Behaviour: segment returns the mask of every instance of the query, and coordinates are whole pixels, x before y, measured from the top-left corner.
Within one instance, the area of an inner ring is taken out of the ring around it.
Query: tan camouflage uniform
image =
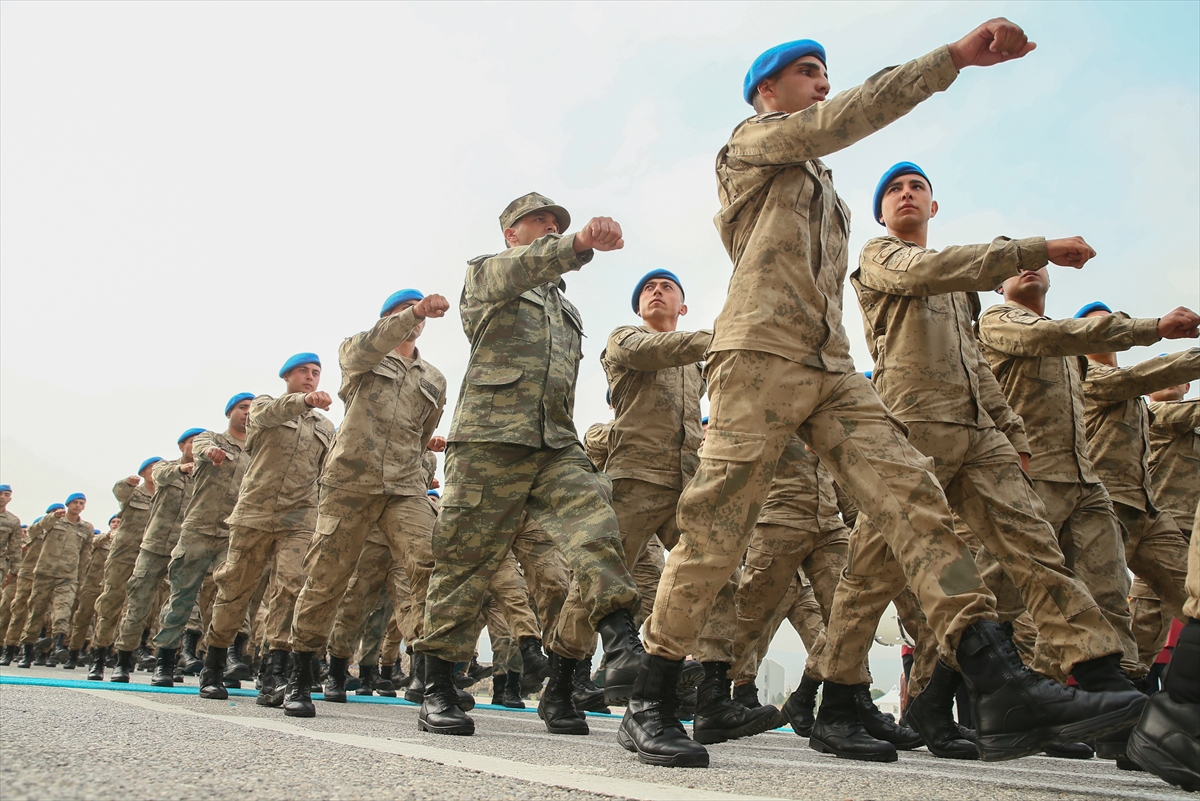
[[[236,503],[242,481],[250,461],[244,450],[245,444],[226,433],[206,431],[193,438],[194,465],[193,473],[194,489],[168,568],[171,594],[160,615],[160,628],[153,641],[156,648],[174,649],[178,647],[201,593],[201,586],[211,571],[219,568],[225,561],[228,549],[230,532],[227,520]],[[215,446],[225,453],[224,461],[218,466],[207,457],[207,451]]]
[[[276,399],[264,394],[254,399],[250,408],[245,449],[249,459],[237,503],[227,520],[230,529],[229,548],[225,563],[214,572],[217,593],[207,637],[210,646],[229,647],[244,623],[254,590],[259,586],[264,569],[269,565],[273,573],[266,631],[267,646],[272,650],[286,650],[289,644],[294,606],[305,579],[301,569],[317,520],[318,477],[335,434],[334,426],[322,413],[306,405],[304,393],[292,393]]]
[[[735,646],[737,660],[734,676],[735,684],[741,685],[755,680],[762,660],[766,657],[770,645],[783,622],[787,620],[797,632],[809,653],[813,650],[825,629],[825,614],[816,598],[811,585],[801,571],[794,575],[778,606],[771,610],[768,617],[759,628],[760,634],[757,641],[742,645],[741,610],[739,605],[739,618],[738,641]]]
[[[446,397],[446,382],[441,372],[416,352],[412,360],[395,353],[421,322],[410,308],[380,319],[371,329],[344,340],[338,352],[343,379],[339,394],[347,409],[322,475],[316,534],[304,561],[305,584],[297,602],[291,638],[293,652],[314,652],[326,645],[340,603],[372,528],[377,526],[386,537],[392,556],[403,564],[415,602],[423,604],[433,560],[429,538],[435,516],[426,494],[428,487],[424,462],[427,445],[440,420]]]
[[[65,516],[61,518],[48,514],[28,529],[32,538],[42,540],[42,547],[32,574],[33,578],[21,640],[22,644],[31,644],[37,641],[44,619],[50,614],[52,635],[67,635],[81,571],[89,557],[95,530],[92,524],[82,519],[73,523]]]
[[[1170,514],[1154,506],[1149,473],[1149,410],[1142,395],[1200,378],[1200,347],[1156,358],[1128,368],[1114,368],[1089,360],[1083,384],[1085,401],[1084,416],[1090,454],[1098,475],[1111,496],[1124,541],[1126,565],[1163,602],[1166,612],[1182,619],[1185,590],[1188,544]],[[1155,627],[1135,629],[1142,672],[1147,672],[1158,652],[1152,649],[1160,634]]]
[[[550,651],[558,645],[560,616],[571,585],[571,572],[565,556],[550,536],[529,514],[524,513],[510,549],[523,571],[522,583],[532,597],[541,638]],[[521,626],[519,635],[514,629],[519,648],[520,638],[539,635],[535,633],[530,634],[527,626]],[[511,610],[516,614],[524,614],[518,610]],[[505,614],[511,609],[505,606]],[[525,605],[530,606],[527,598]]]
[[[590,261],[594,252],[573,253],[575,235],[550,235],[495,256],[482,256],[469,262],[460,307],[462,322],[472,350],[448,441],[445,490],[433,544],[436,563],[430,583],[423,638],[416,648],[449,663],[469,659],[476,645],[480,607],[491,578],[510,548],[525,511],[562,550],[575,574],[591,624],[620,609],[637,610],[637,591],[623,563],[617,521],[611,507],[611,483],[583,453],[572,419],[583,326],[578,310],[562,295],[566,284],[560,277]],[[551,648],[565,658],[583,658],[593,649],[590,642],[573,651],[561,641]]]
[[[19,566],[16,577],[10,584],[12,592],[8,608],[9,619],[5,634],[5,645],[17,645],[21,643],[21,635],[25,626],[33,580],[33,572],[41,553],[44,539],[31,536],[32,524],[26,535],[29,539]]]
[[[93,536],[90,555],[82,569],[79,587],[73,607],[67,647],[72,650],[80,650],[83,645],[95,616],[97,598],[101,595],[105,572],[105,566],[114,538],[114,532],[111,530],[102,534]]]
[[[717,159],[717,175],[722,209],[715,221],[734,268],[724,309],[718,318],[707,366],[710,402],[709,425],[698,472],[682,494],[679,510],[680,544],[670,554],[645,636],[649,653],[677,660],[694,650],[701,623],[693,610],[707,608],[741,561],[780,456],[793,433],[808,443],[859,508],[884,530],[945,649],[952,652],[962,631],[975,621],[993,616],[991,595],[985,591],[966,546],[954,535],[951,515],[930,463],[907,442],[903,425],[890,415],[864,376],[855,372],[842,322],[842,290],[847,267],[848,207],[835,193],[831,173],[818,157],[841,150],[897,119],[937,91],[947,88],[957,74],[946,47],[913,62],[877,73],[864,84],[800,112],[761,114],[739,125]]]
[[[583,440],[583,446],[586,454],[600,470],[604,471],[610,451],[610,438],[615,421],[594,424],[586,430]]]
[[[114,642],[125,604],[128,585],[134,570],[147,523],[150,517],[153,496],[142,484],[134,488],[124,478],[114,485],[113,494],[121,505],[119,515],[121,523],[112,541],[107,560],[103,566],[104,575],[101,593],[95,603],[96,624],[93,645],[99,647],[111,646]]]
[[[11,512],[5,510],[0,513],[0,581],[3,585],[3,591],[0,595],[0,648],[6,644],[2,641],[6,635],[10,620],[10,608],[17,589],[17,576],[24,554],[22,549],[25,543],[25,533],[22,529],[19,518]]]

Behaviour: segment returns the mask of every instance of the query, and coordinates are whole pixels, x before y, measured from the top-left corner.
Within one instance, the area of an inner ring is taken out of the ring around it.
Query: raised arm
[[[464,294],[485,302],[497,302],[517,297],[527,291],[559,278],[567,272],[576,271],[591,261],[595,251],[588,249],[576,254],[575,249],[576,234],[565,235],[549,234],[528,245],[512,248],[500,254],[475,260],[469,263],[464,285]]]
[[[1117,403],[1184,383],[1200,379],[1200,348],[1192,348],[1186,351],[1159,356],[1127,368],[1113,369],[1098,369],[1090,364],[1084,383],[1084,392],[1090,399],[1104,403]]]
[[[709,330],[694,332],[647,332],[633,326],[624,326],[613,331],[609,338],[602,358],[610,363],[633,370],[646,372],[693,364],[703,359],[712,341],[713,332]]]
[[[1122,312],[1100,317],[1051,320],[1040,316],[1030,310],[1009,305],[998,305],[985,310],[978,324],[978,336],[983,343],[1000,352],[1020,357],[1073,356],[1127,350],[1134,346],[1147,346],[1159,341],[1158,320],[1150,318],[1132,319]]]
[[[366,373],[375,367],[390,353],[407,339],[409,335],[421,322],[414,311],[414,307],[382,318],[368,330],[344,340],[339,349],[339,361],[343,376]]]
[[[987,245],[956,246],[940,251],[931,251],[895,237],[881,237],[869,241],[861,251],[857,277],[867,287],[893,295],[925,297],[953,292],[991,291],[1005,280],[1023,271],[1036,270],[1048,263],[1045,238],[1038,237],[1016,240],[1000,237]]]
[[[305,401],[306,393],[290,393],[274,399],[267,395],[262,395],[254,399],[251,408],[249,418],[249,429],[258,428],[262,429],[275,427],[283,424],[307,412],[310,408]]]

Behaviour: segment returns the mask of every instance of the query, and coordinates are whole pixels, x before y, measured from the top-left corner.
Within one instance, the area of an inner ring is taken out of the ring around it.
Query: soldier
[[[51,616],[51,631],[54,638],[54,650],[50,659],[60,664],[70,657],[65,642],[67,636],[81,568],[89,556],[95,529],[92,524],[82,519],[81,515],[86,505],[86,497],[81,493],[74,493],[67,497],[64,508],[55,510],[44,517],[30,531],[31,538],[42,541],[41,550],[34,568],[28,608],[22,637],[23,655],[18,667],[30,668],[33,658],[34,645],[47,613]]]
[[[286,383],[286,394],[277,399],[265,394],[254,399],[250,407],[245,447],[249,461],[236,504],[227,520],[230,532],[228,556],[214,574],[217,592],[207,636],[208,649],[200,679],[200,697],[223,700],[229,697],[222,680],[238,681],[250,678],[252,672],[242,657],[248,635],[241,632],[252,597],[268,564],[272,572],[266,633],[269,649],[269,662],[256,703],[265,706],[281,706],[286,683],[285,666],[296,598],[303,584],[302,563],[311,541],[317,518],[317,481],[336,432],[333,425],[318,409],[328,410],[333,398],[318,389],[322,367],[317,354],[306,352],[290,356],[278,373]]]
[[[291,665],[283,708],[287,716],[311,717],[316,713],[310,697],[312,655],[326,645],[338,608],[373,525],[381,528],[394,558],[403,562],[416,603],[423,603],[433,560],[429,545],[434,516],[425,493],[429,489],[422,458],[428,446],[443,447],[433,438],[445,401],[446,380],[438,369],[424,359],[415,345],[428,317],[442,317],[449,304],[443,297],[406,289],[393,293],[383,305],[376,325],[343,341],[338,351],[343,380],[339,394],[347,409],[322,475],[316,532],[303,564],[306,581],[296,604],[291,633]],[[343,682],[349,659],[331,655],[329,673]],[[344,701],[344,697],[327,695],[325,700]]]
[[[27,529],[26,534],[27,540],[16,576],[10,585],[13,587],[11,600],[7,609],[9,619],[5,634],[6,654],[11,653],[14,660],[20,651],[21,635],[25,625],[33,579],[33,572],[39,558],[44,542],[44,538],[34,538]],[[60,503],[55,503],[46,508],[46,516],[66,507]],[[34,526],[44,518],[40,517],[34,520]]]
[[[113,494],[121,505],[122,526],[114,537],[104,568],[103,590],[96,602],[96,628],[92,643],[93,648],[99,646],[107,649],[112,646],[125,604],[127,587],[133,572],[149,518],[155,489],[153,474],[155,467],[162,459],[156,456],[147,459],[140,465],[136,474],[117,482],[113,489]],[[133,655],[139,668],[148,669],[154,666],[154,659],[145,646],[150,630],[143,629],[139,647]],[[129,663],[120,666],[127,672],[133,669],[133,659],[126,658]]]
[[[707,363],[711,419],[699,470],[680,500],[681,543],[670,555],[646,637],[649,654],[621,727],[620,742],[651,764],[707,766],[704,747],[689,740],[674,715],[674,686],[684,656],[694,647],[700,623],[693,610],[707,608],[743,554],[781,452],[794,432],[807,442],[860,509],[879,528],[913,588],[946,655],[954,654],[974,690],[982,756],[993,761],[1037,752],[1066,725],[1089,731],[1135,717],[1144,699],[1095,697],[1041,680],[1024,670],[999,624],[968,549],[954,533],[951,515],[929,459],[917,452],[862,375],[855,372],[841,318],[849,214],[820,158],[875,132],[950,84],[966,65],[988,66],[1023,56],[1034,48],[1018,26],[1000,18],[984,24],[959,41],[900,67],[880,71],[863,86],[825,101],[829,86],[824,49],[809,40],[785,44],[760,55],[746,77],[744,96],[761,113],[740,125],[718,157],[717,171],[722,209],[715,221],[735,266],[724,310],[718,319]],[[827,685],[821,710],[849,730],[859,726],[851,686]]]
[[[105,566],[114,537],[121,523],[119,516],[115,515],[109,520],[109,530],[103,534],[97,531],[92,541],[90,555],[85,565],[81,567],[81,576],[72,614],[68,644],[68,659],[62,668],[72,670],[76,668],[80,652],[87,636],[95,615],[96,603],[103,586]]]
[[[593,627],[600,632],[606,654],[606,696],[630,685],[642,652],[633,621],[638,595],[621,556],[618,526],[610,504],[610,482],[585,455],[572,421],[575,387],[581,355],[582,321],[576,308],[565,299],[563,275],[590,262],[596,250],[609,251],[623,247],[620,226],[609,218],[593,218],[577,234],[563,235],[571,223],[567,210],[532,192],[510,203],[499,218],[508,251],[470,260],[460,304],[463,327],[471,343],[471,355],[448,440],[445,490],[434,541],[435,567],[429,586],[424,635],[415,647],[425,660],[426,694],[419,717],[419,728],[432,733],[470,735],[475,723],[454,703],[453,665],[470,658],[477,638],[479,611],[490,579],[510,548],[524,512],[548,533],[569,561]],[[542,699],[543,717],[562,733],[586,734],[587,722],[572,701],[572,676],[579,660],[588,656],[592,643],[571,648],[563,640],[551,645],[551,677]]]
[[[12,498],[11,486],[7,484],[0,484],[0,584],[4,592],[0,596],[0,638],[7,629],[9,622],[9,609],[16,586],[16,576],[22,557],[22,547],[24,543],[24,527],[17,516],[6,510]],[[8,666],[16,656],[16,649],[0,641],[0,666]]]
[[[192,495],[193,441],[205,429],[193,428],[185,431],[176,441],[182,457],[175,461],[158,461],[152,465],[148,485],[153,484],[154,490],[135,564],[124,591],[124,610],[118,619],[115,642],[111,645],[93,645],[93,660],[87,679],[101,681],[111,646],[117,649],[117,666],[110,680],[126,684],[134,668],[136,650],[142,647],[153,615],[160,607],[155,601],[168,568],[171,553],[177,542],[184,513]],[[186,633],[184,651],[194,659],[199,632],[193,637]],[[126,514],[141,515],[141,510],[127,504]]]
[[[156,667],[151,683],[156,686],[173,687],[177,652],[201,588],[210,570],[217,570],[226,561],[230,533],[228,519],[237,501],[242,481],[250,461],[244,452],[249,411],[254,397],[253,393],[243,392],[232,396],[224,408],[229,424],[225,432],[204,431],[196,436],[193,445],[194,468],[192,473],[194,488],[168,568],[170,596],[160,615],[160,629],[153,639],[156,650]],[[254,583],[258,582],[259,574],[254,573]]]

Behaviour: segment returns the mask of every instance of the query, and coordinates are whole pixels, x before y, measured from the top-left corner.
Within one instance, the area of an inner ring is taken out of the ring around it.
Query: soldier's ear
[[[686,315],[688,310],[686,304],[682,304],[680,308],[679,315],[682,316]]]
[[[931,211],[930,218],[935,217],[938,211],[938,204],[935,199],[931,204]]]
[[[504,231],[504,236],[506,243],[509,247],[515,247],[519,246],[519,242],[517,236],[515,228],[506,228]]]

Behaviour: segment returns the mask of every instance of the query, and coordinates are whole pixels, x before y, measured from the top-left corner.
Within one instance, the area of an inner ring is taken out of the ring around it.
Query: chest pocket
[[[152,498],[136,494],[131,496],[127,503],[130,508],[146,511],[151,508]]]
[[[1064,378],[1064,359],[1061,357],[1044,357],[1039,360],[1038,368],[1036,378],[1041,381],[1051,384],[1058,384],[1063,382]]]
[[[562,305],[563,317],[567,324],[567,328],[573,337],[572,347],[577,361],[582,358],[582,348],[583,328],[582,317],[578,310],[570,302],[563,298]]]
[[[330,449],[334,436],[333,432],[323,421],[315,427],[315,436],[326,450]]]
[[[536,290],[531,290],[519,296],[515,304],[515,318],[512,324],[512,337],[524,341],[533,342],[541,340],[545,335],[547,325],[546,321],[545,300]]]
[[[775,179],[777,181],[788,175],[794,184],[784,196],[792,198],[792,210],[799,216],[806,219],[811,216],[817,186],[820,180],[819,174],[810,162],[802,162],[800,170],[780,172]]]

